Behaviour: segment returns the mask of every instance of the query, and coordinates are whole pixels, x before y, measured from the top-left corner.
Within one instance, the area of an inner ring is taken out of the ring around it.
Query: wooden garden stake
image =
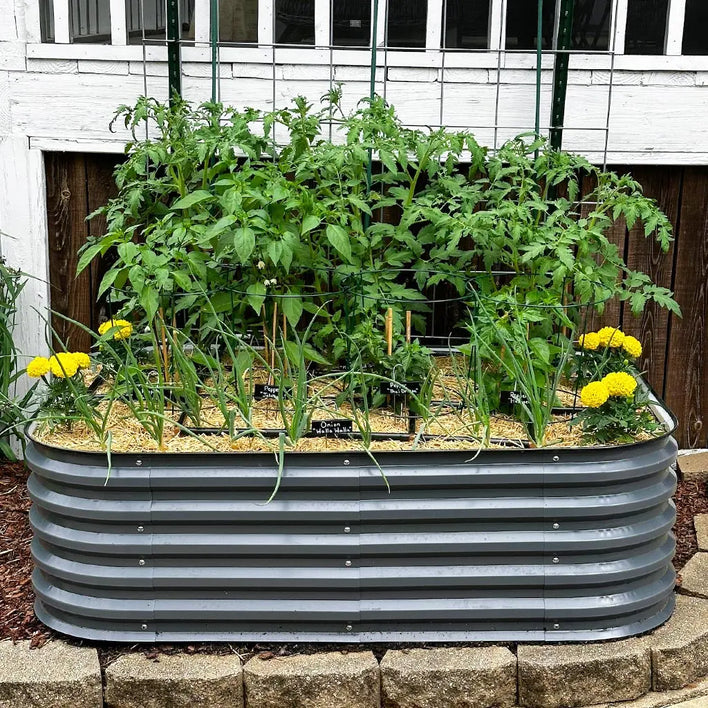
[[[275,365],[275,352],[277,332],[277,326],[278,304],[276,300],[274,304],[272,323],[272,333],[271,352],[270,365],[271,371],[269,377],[269,383],[271,383],[272,375]]]
[[[262,324],[264,343],[264,359],[267,363],[269,360],[268,334],[266,320],[267,315],[265,306],[265,302],[262,307]]]
[[[406,343],[410,345],[411,339],[411,334],[412,312],[410,311],[406,311]]]
[[[162,345],[163,362],[164,366],[165,378],[167,381],[168,377],[169,366],[165,326],[164,321],[164,310],[161,306],[159,310],[160,316],[160,326]]]
[[[388,308],[386,316],[386,332],[387,348],[388,356],[392,356],[392,349],[393,327],[393,308]]]

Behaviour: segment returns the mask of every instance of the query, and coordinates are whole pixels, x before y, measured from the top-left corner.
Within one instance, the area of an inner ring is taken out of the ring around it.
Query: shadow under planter
[[[583,641],[626,637],[647,631],[666,621],[673,611],[675,574],[672,568],[676,442],[670,435],[625,446],[579,449],[389,452],[376,455],[390,485],[390,494],[380,472],[365,453],[287,453],[282,483],[274,500],[266,505],[277,477],[277,462],[267,453],[114,454],[109,479],[105,456],[29,443],[26,460],[33,473],[29,481],[37,616],[47,625],[63,633],[88,639],[132,642],[219,641],[401,642],[408,641]]]

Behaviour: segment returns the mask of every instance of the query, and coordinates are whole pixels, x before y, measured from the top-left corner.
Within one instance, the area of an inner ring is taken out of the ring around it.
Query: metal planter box
[[[676,442],[670,436],[622,447],[587,449],[489,450],[474,456],[469,452],[380,453],[377,457],[392,487],[388,494],[380,473],[364,453],[294,453],[287,455],[282,486],[272,503],[266,504],[277,474],[273,454],[115,454],[108,482],[105,456],[30,443],[26,457],[30,469],[36,613],[45,624],[67,634],[88,639],[137,642],[206,640],[370,642],[379,641],[553,641],[609,639],[642,633],[664,622],[672,614],[675,573],[672,567]]]

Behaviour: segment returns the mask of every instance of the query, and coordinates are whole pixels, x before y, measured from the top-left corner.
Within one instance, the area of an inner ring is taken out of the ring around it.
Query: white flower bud
[[[261,260],[259,260],[257,264],[257,268],[262,271],[265,267],[265,262]]]

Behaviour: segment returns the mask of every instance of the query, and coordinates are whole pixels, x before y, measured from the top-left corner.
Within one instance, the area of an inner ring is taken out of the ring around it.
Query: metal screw
[[[141,533],[144,531],[144,527],[142,525],[137,527],[137,531]]]
[[[141,624],[141,628],[142,630],[146,630],[148,629],[148,625],[146,624]]]
[[[144,559],[139,559],[138,564],[140,566],[144,566],[146,562],[145,561]]]
[[[351,567],[352,563],[351,560],[346,560],[345,562],[345,566],[347,567]]]
[[[345,459],[343,462],[344,465],[346,466],[350,465],[350,461],[349,459]]]
[[[552,457],[553,461],[554,462],[559,462],[560,459],[559,456],[556,455]]]
[[[142,464],[143,464],[141,459],[139,459],[135,461],[136,466],[142,466]]]
[[[556,522],[554,523],[553,523],[552,527],[554,530],[558,530],[560,528],[560,524]]]
[[[560,561],[559,557],[553,557],[552,561],[554,564],[558,564]]]
[[[553,629],[557,630],[560,629],[560,624],[556,623],[553,624]]]
[[[347,632],[351,632],[353,630],[353,626],[351,624],[347,624],[345,628]]]
[[[351,532],[351,528],[349,526],[345,526],[344,529],[344,533],[349,533]]]

